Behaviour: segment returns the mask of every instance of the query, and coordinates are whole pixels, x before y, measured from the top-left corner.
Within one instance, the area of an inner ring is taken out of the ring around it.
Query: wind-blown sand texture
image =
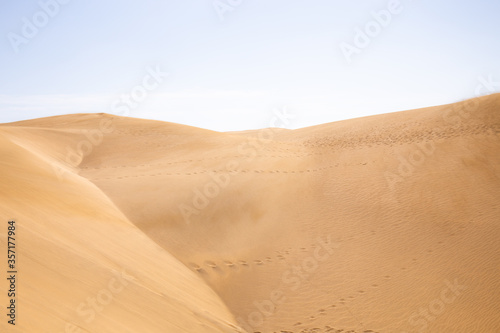
[[[177,124],[99,114],[74,114],[0,125],[1,220],[0,235],[2,254],[6,252],[7,220],[16,219],[18,262],[18,315],[16,327],[7,324],[7,280],[1,281],[1,332],[288,332],[500,332],[500,94],[496,94],[454,104],[349,120],[294,130],[275,129],[222,133]],[[2,272],[7,259],[2,256]]]

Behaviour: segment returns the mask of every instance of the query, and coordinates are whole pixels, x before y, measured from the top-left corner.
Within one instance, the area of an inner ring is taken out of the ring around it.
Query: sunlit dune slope
[[[24,324],[64,327],[65,322],[77,324],[91,332],[123,331],[140,332],[136,325],[150,325],[149,331],[181,332],[180,328],[195,332],[237,331],[236,325],[249,332],[470,332],[500,332],[500,278],[500,95],[496,94],[454,104],[343,121],[295,130],[271,129],[233,133],[220,133],[181,125],[100,114],[69,115],[1,125],[2,148],[8,158],[2,160],[3,189],[2,214],[20,221],[20,251],[24,252],[23,274],[33,281],[40,281],[41,294],[33,287],[24,286]],[[83,300],[94,295],[122,268],[134,279],[89,325],[74,311]],[[37,310],[44,297],[54,297],[55,306]]]

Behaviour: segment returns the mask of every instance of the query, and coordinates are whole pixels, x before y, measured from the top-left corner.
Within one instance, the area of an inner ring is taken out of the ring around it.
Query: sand
[[[18,274],[16,327],[6,323],[8,280],[0,282],[1,331],[14,332],[368,332],[500,332],[500,93],[448,105],[354,119],[294,130],[273,129],[222,133],[171,123],[99,114],[78,114],[45,118],[0,125],[1,220],[0,235],[2,253],[6,253],[7,221],[15,218]],[[3,254],[1,267],[4,274],[7,257]]]

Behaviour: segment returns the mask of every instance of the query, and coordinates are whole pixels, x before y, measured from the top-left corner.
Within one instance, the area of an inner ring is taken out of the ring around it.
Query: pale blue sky
[[[454,102],[475,96],[481,77],[495,83],[478,90],[483,95],[500,89],[500,54],[500,2],[496,0],[461,1],[400,0],[399,12],[379,25],[371,13],[387,9],[391,1],[283,0],[166,0],[162,1],[100,0],[45,0],[0,1],[0,123],[66,113],[97,112],[116,113],[124,95],[146,91],[142,85],[145,78],[150,88],[125,115],[141,118],[157,119],[217,130],[237,130],[268,127],[275,110],[285,108],[296,117],[287,127],[296,128],[361,116]],[[341,43],[354,44],[357,28],[364,29],[368,25],[381,27],[379,32],[374,30],[368,46],[360,49],[348,62],[341,49]],[[155,68],[170,74],[156,84],[148,75]],[[232,9],[221,14],[214,6]],[[34,32],[25,27],[32,24],[38,31]]]

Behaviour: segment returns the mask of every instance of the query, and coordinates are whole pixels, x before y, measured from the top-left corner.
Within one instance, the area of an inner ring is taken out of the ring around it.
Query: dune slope
[[[71,323],[88,332],[138,331],[197,332],[347,332],[499,332],[500,202],[500,95],[496,94],[449,105],[349,120],[290,131],[274,129],[236,133],[220,133],[181,125],[101,114],[61,116],[1,125],[2,173],[2,219],[19,219],[22,273],[26,280],[22,293],[25,331],[40,327],[51,332]],[[100,292],[118,271],[126,270],[126,287],[88,323],[75,310],[79,305]],[[54,304],[39,310],[49,296]]]
[[[16,129],[1,127],[0,132],[0,146],[3,152],[0,167],[2,176],[0,205],[3,224],[0,236],[2,252],[6,251],[7,220],[16,221],[17,283],[17,317],[15,327],[2,318],[1,332],[215,332],[239,332],[232,315],[220,299],[202,280],[166,251],[156,244],[125,217],[116,207],[93,183],[71,171],[71,166],[63,165],[57,158],[61,137],[67,143],[75,139],[71,133],[56,133],[52,143],[49,138],[55,133],[45,130],[20,128]],[[8,305],[7,293],[1,292],[1,305]],[[8,290],[8,281],[2,278],[1,289]]]

